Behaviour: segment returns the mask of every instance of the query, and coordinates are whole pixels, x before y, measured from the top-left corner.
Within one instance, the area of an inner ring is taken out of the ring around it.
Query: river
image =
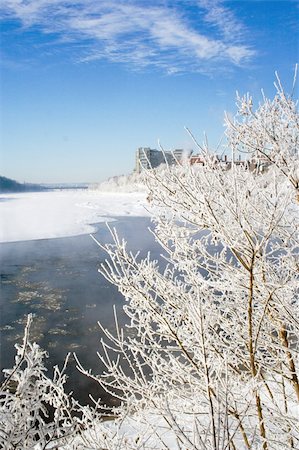
[[[1,369],[12,367],[15,353],[14,344],[22,341],[27,314],[34,313],[34,319],[30,335],[32,341],[36,341],[49,355],[46,364],[50,376],[53,365],[62,365],[67,352],[75,352],[85,368],[91,368],[94,373],[100,374],[103,369],[96,354],[100,347],[99,343],[102,336],[97,321],[99,321],[110,330],[114,329],[113,305],[115,304],[120,324],[124,325],[127,319],[123,311],[124,299],[118,292],[97,270],[106,257],[104,253],[87,234],[73,237],[27,241],[0,244],[1,280],[1,310],[0,319],[1,341]],[[113,224],[121,237],[128,241],[128,248],[134,252],[141,250],[144,255],[150,250],[154,259],[159,257],[160,250],[147,228],[151,224],[148,218],[119,218]],[[104,403],[112,405],[114,400],[100,389],[99,385],[83,376],[77,370],[72,356],[67,369],[68,377],[67,390],[74,390],[74,395],[81,403],[87,403],[89,391],[97,398],[101,397]],[[111,237],[106,225],[101,223],[97,227],[96,238],[103,243],[111,242]]]

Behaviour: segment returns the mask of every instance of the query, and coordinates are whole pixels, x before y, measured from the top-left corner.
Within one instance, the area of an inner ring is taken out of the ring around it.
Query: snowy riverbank
[[[0,242],[11,242],[27,240],[42,239],[72,236],[94,232],[95,228],[92,224],[113,220],[117,216],[147,216],[146,205],[146,193],[142,192],[124,193],[91,191],[93,190],[72,190],[68,191],[56,191],[8,194],[0,195]]]

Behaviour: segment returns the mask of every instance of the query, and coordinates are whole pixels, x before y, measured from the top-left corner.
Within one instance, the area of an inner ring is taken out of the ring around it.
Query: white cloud
[[[24,27],[37,26],[46,33],[57,33],[64,42],[85,43],[85,54],[78,50],[78,60],[87,61],[94,59],[103,59],[130,64],[137,68],[151,65],[164,68],[169,74],[187,70],[205,71],[214,64],[241,64],[253,57],[255,52],[248,46],[242,42],[242,25],[234,16],[231,10],[224,8],[219,0],[189,0],[195,9],[193,13],[198,13],[198,26],[194,27],[184,8],[184,0],[178,0],[174,3],[156,0],[154,6],[141,0],[104,0],[95,2],[94,0],[4,0],[1,9],[4,17],[14,17],[20,20]],[[213,27],[217,28],[217,33],[213,31]]]

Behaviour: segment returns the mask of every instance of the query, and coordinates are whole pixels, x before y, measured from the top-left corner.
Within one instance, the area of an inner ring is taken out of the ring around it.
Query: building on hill
[[[160,150],[154,149],[147,147],[139,147],[136,152],[135,172],[140,173],[145,169],[152,169],[157,167],[163,164],[173,165],[182,161],[186,153],[183,149],[176,149],[172,151],[168,151],[164,152]],[[192,152],[189,152],[188,158]]]
[[[138,173],[142,172],[142,170],[146,169],[155,168],[157,167],[164,162],[165,162],[162,152],[155,149],[152,149],[148,147],[140,147],[137,149],[136,156],[135,171]]]
[[[189,164],[192,165],[196,164],[201,165],[205,165],[205,161],[203,157],[200,155],[194,155],[189,158]]]
[[[163,151],[146,147],[139,147],[136,152],[135,171],[136,173],[140,173],[145,169],[153,169],[163,164],[173,165],[186,163],[192,166],[204,166],[206,162],[204,154],[193,154],[193,150],[188,152],[182,149],[175,149],[172,151]],[[234,161],[228,159],[228,155],[221,156],[215,154],[213,162],[215,165],[221,164],[225,169],[229,170],[234,162],[235,165],[244,165],[248,166],[249,170],[254,170],[259,165],[261,170],[265,169],[267,163],[266,158],[258,161],[252,159],[250,162],[241,159],[241,155],[234,159]]]
[[[261,172],[267,171],[269,167],[271,164],[266,154],[265,155],[259,154],[255,154],[257,155],[253,155],[249,162],[250,171],[251,170],[255,170]]]

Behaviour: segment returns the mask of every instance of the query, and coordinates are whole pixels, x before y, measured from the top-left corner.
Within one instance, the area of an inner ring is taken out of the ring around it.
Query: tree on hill
[[[94,377],[107,391],[121,400],[121,405],[114,410],[116,421],[108,424],[101,422],[100,412],[83,409],[79,431],[64,448],[107,449],[195,449],[222,450],[257,449],[272,450],[299,448],[299,346],[298,342],[299,328],[298,288],[299,268],[299,183],[298,160],[299,120],[295,100],[284,92],[278,79],[277,93],[273,100],[265,99],[255,110],[250,96],[237,99],[238,111],[234,120],[226,122],[228,143],[233,154],[241,151],[258,160],[265,157],[269,163],[268,172],[250,171],[247,166],[233,164],[229,171],[216,162],[208,148],[202,148],[206,164],[198,170],[185,166],[163,171],[148,171],[147,180],[154,220],[154,235],[163,250],[167,264],[164,270],[148,256],[145,260],[127,251],[125,242],[118,239],[117,233],[113,229],[114,245],[102,245],[109,257],[101,270],[108,280],[115,284],[126,299],[125,309],[130,322],[126,330],[117,329],[115,337],[107,330],[99,357],[106,366],[106,373]],[[94,376],[82,368],[78,362],[80,370],[88,376]],[[10,437],[14,432],[12,427],[7,433]],[[46,445],[40,436],[40,445]]]

